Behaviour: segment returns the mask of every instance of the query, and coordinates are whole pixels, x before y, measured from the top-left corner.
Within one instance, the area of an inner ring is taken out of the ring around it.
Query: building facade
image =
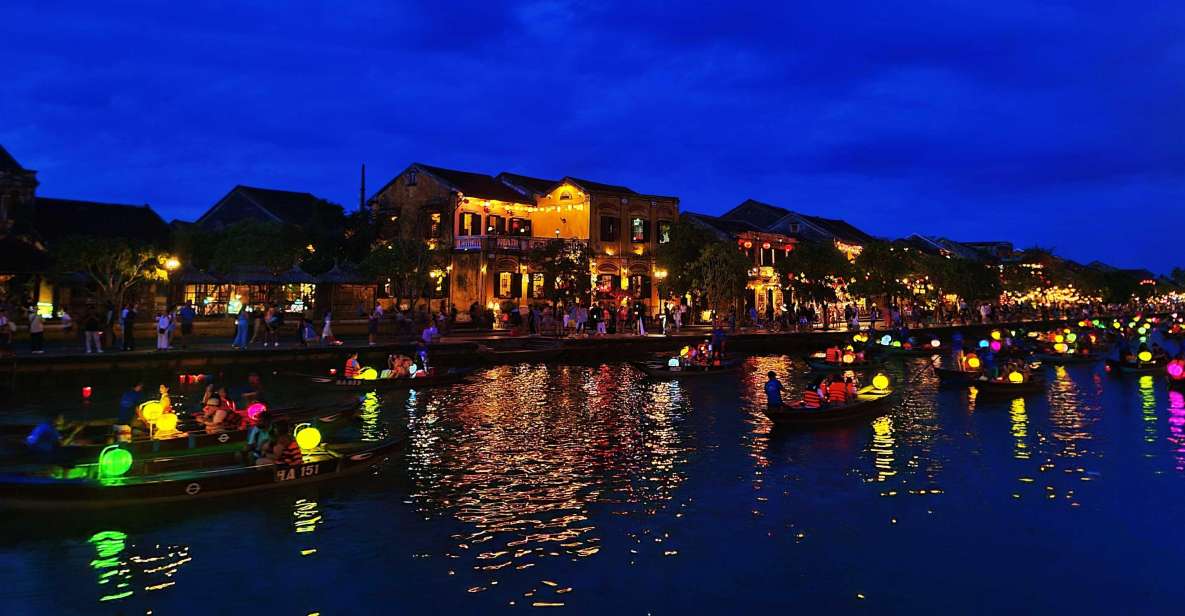
[[[592,291],[587,302],[622,303],[641,301],[652,313],[658,306],[654,252],[659,243],[669,240],[671,228],[678,216],[678,198],[643,194],[628,188],[569,177],[555,180],[505,173],[494,176],[447,169],[414,163],[371,196],[370,203],[383,237],[417,237],[448,253],[447,265],[439,274],[441,296],[464,314],[471,305],[494,310],[544,301],[544,291],[548,283],[540,264],[531,262],[530,253],[555,239],[562,240],[573,248],[589,250]]]
[[[735,242],[737,249],[745,254],[751,262],[748,281],[746,286],[745,309],[754,308],[763,317],[771,311],[775,315],[781,315],[787,304],[782,282],[775,268],[778,261],[787,258],[794,249],[799,240],[783,234],[764,231],[752,224],[744,221],[687,212],[682,214],[682,220],[692,223],[712,233],[721,240]]]

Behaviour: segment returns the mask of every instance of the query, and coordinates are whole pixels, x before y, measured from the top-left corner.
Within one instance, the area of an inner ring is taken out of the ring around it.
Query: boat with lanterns
[[[459,383],[474,372],[474,368],[459,368],[453,367],[445,369],[432,368],[427,375],[422,376],[418,374],[413,377],[393,377],[385,376],[373,368],[363,368],[358,377],[347,377],[336,375],[322,376],[296,373],[291,376],[303,379],[319,388],[344,391],[362,391],[418,389]]]
[[[904,340],[896,339],[890,334],[884,334],[871,346],[885,356],[908,357],[928,357],[942,352],[942,342],[936,338],[924,343],[919,342],[912,339]]]
[[[936,366],[932,366],[934,373],[938,380],[940,385],[956,385],[960,386],[969,385],[981,378],[983,374],[981,370],[972,370],[953,368],[947,368]]]
[[[136,474],[131,472],[135,466],[133,455],[125,449],[108,449],[97,463],[46,473],[0,473],[0,508],[73,510],[190,500],[296,486],[355,474],[382,462],[402,446],[402,436],[382,441],[324,445],[318,443],[305,449],[309,443],[308,428],[296,434],[297,441],[302,441],[302,463],[293,465],[247,465],[237,463]]]
[[[1038,372],[1025,373],[1020,371],[1011,371],[1007,375],[997,378],[982,377],[968,384],[975,389],[978,396],[990,397],[1019,396],[1044,392],[1045,386],[1045,378]]]
[[[693,363],[689,364],[676,363],[672,364],[670,360],[665,362],[660,360],[650,361],[629,361],[630,365],[651,378],[666,379],[713,376],[736,372],[743,363],[743,358],[732,358],[702,365]]]
[[[888,377],[879,373],[873,380],[872,384],[859,390],[853,399],[842,404],[817,407],[808,407],[801,403],[784,404],[780,407],[764,409],[765,415],[778,426],[806,429],[820,428],[864,419],[886,413],[896,398],[896,391],[891,389]]]

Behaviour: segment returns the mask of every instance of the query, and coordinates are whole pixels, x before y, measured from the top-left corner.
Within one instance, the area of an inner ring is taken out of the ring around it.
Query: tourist
[[[169,332],[173,323],[171,314],[167,311],[159,314],[156,320],[157,328],[157,339],[156,350],[161,351],[170,349],[169,340]]]
[[[819,378],[806,389],[803,395],[803,406],[806,408],[820,408],[823,406],[824,396],[822,392],[822,388],[824,383],[824,379]]]
[[[131,388],[123,394],[120,400],[116,423],[117,425],[130,426],[136,415],[136,411],[143,400],[143,382],[138,380],[133,383]]]
[[[30,345],[32,354],[40,354],[44,353],[44,323],[41,316],[37,313],[36,309],[30,309],[29,316]]]
[[[0,356],[11,355],[11,344],[13,336],[16,330],[16,325],[8,316],[7,310],[0,306]]]
[[[765,394],[767,398],[767,406],[772,409],[779,408],[783,406],[782,392],[784,388],[783,384],[778,380],[775,371],[769,371],[767,374],[768,379],[764,386]]]
[[[265,312],[262,305],[257,305],[255,310],[253,312],[254,316],[253,321],[253,331],[249,343],[253,344],[262,336],[266,341],[265,326]]]
[[[640,301],[636,301],[633,309],[633,313],[631,316],[636,320],[637,330],[637,334],[640,336],[646,336],[647,334],[645,327],[645,322],[646,312],[645,307]]]
[[[264,347],[271,345],[278,348],[278,329],[282,326],[283,322],[282,314],[275,303],[271,303],[266,310],[264,321],[265,333]]]
[[[249,431],[247,437],[245,450],[249,463],[257,463],[259,459],[265,456],[270,447],[272,422],[270,412],[264,411],[257,416],[255,424]]]
[[[60,326],[65,338],[68,339],[73,332],[74,326],[73,319],[66,309],[63,307],[60,311]]]
[[[427,376],[429,368],[429,358],[428,347],[425,341],[421,340],[417,342],[415,355],[417,367],[418,368],[417,373],[422,373],[423,376]]]
[[[358,357],[358,353],[354,352],[349,355],[345,363],[343,375],[346,378],[356,378],[361,371],[361,366]]]
[[[119,312],[112,301],[107,301],[104,306],[102,318],[102,346],[106,348],[113,348],[114,342],[114,335],[115,325],[119,317]]]
[[[303,462],[302,454],[291,433],[290,426],[287,421],[276,421],[271,429],[268,441],[256,463],[260,465],[272,464],[286,466],[294,466]]]
[[[439,331],[435,324],[430,324],[421,332],[421,339],[423,343],[430,344],[439,337]]]
[[[134,302],[126,305],[121,312],[122,350],[127,351],[133,351],[135,347],[135,323],[137,316],[136,309],[136,305]]]
[[[92,348],[99,353],[103,353],[102,343],[101,338],[102,334],[100,320],[98,315],[92,307],[85,314],[83,318],[83,326],[85,342],[85,352],[88,354],[92,353]]]
[[[180,322],[180,329],[182,341],[182,348],[186,347],[185,341],[188,337],[192,336],[194,323],[196,316],[196,312],[192,304],[192,300],[186,300],[182,307],[178,310],[178,319]]]
[[[236,318],[236,330],[235,337],[232,343],[232,348],[241,350],[246,348],[248,341],[248,332],[250,325],[247,308],[243,306],[240,310]]]
[[[368,342],[370,346],[375,346],[378,338],[380,321],[383,315],[383,309],[381,303],[376,301],[375,306],[368,319]],[[397,318],[402,315],[397,314]]]
[[[847,383],[837,376],[832,379],[827,388],[827,398],[829,403],[835,405],[842,405],[846,403],[848,395]]]
[[[332,330],[332,311],[327,309],[323,317],[323,325],[321,333],[321,342],[324,344],[338,344]]]

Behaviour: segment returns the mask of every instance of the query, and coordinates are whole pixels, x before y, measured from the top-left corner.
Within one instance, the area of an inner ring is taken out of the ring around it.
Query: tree
[[[272,273],[277,274],[292,268],[307,251],[308,242],[303,232],[298,228],[276,222],[264,222],[248,220],[230,225],[216,234],[206,235],[214,237],[212,249],[207,266],[217,272],[228,273],[246,266],[262,266]],[[193,264],[200,267],[200,261]]]
[[[431,299],[436,279],[444,275],[444,269],[447,265],[447,256],[443,251],[433,249],[423,240],[407,237],[397,237],[387,242],[375,246],[363,261],[362,268],[366,273],[381,280],[390,280],[391,294],[401,305],[405,299],[410,304],[414,304],[418,299]]]
[[[907,252],[884,242],[874,242],[865,246],[853,263],[853,281],[849,286],[849,291],[856,295],[868,298],[883,295],[888,303],[894,298],[908,294],[908,288],[902,281],[910,275],[912,269]]]
[[[82,274],[96,287],[98,299],[121,306],[128,291],[145,281],[168,280],[166,265],[169,256],[158,248],[137,245],[126,239],[101,237],[77,236],[61,241],[55,251],[54,269],[60,274]]]
[[[749,277],[750,260],[733,245],[727,242],[712,242],[702,247],[698,257],[690,266],[693,288],[699,290],[705,299],[708,307],[720,314],[727,305],[736,303],[742,296]]]
[[[530,251],[528,257],[531,263],[535,264],[544,276],[544,293],[547,298],[555,302],[573,303],[581,298],[588,298],[591,292],[591,261],[590,250],[587,244],[579,242],[570,242],[556,238],[548,241]]]
[[[667,273],[665,278],[660,278],[659,291],[661,296],[682,296],[697,290],[695,282],[695,271],[692,266],[700,257],[705,246],[717,241],[710,232],[689,221],[682,220],[672,225],[670,241],[659,245],[655,252],[656,266]]]
[[[802,242],[787,257],[777,261],[775,268],[784,286],[793,292],[796,300],[821,304],[824,328],[828,328],[828,317],[827,304],[837,302],[837,289],[850,276],[851,266],[845,255],[829,242]]]

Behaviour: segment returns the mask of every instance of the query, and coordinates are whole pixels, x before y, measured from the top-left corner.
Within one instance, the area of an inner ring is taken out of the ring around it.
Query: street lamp
[[[177,270],[181,265],[180,261],[175,257],[169,257],[165,262],[165,269],[172,271]]]

